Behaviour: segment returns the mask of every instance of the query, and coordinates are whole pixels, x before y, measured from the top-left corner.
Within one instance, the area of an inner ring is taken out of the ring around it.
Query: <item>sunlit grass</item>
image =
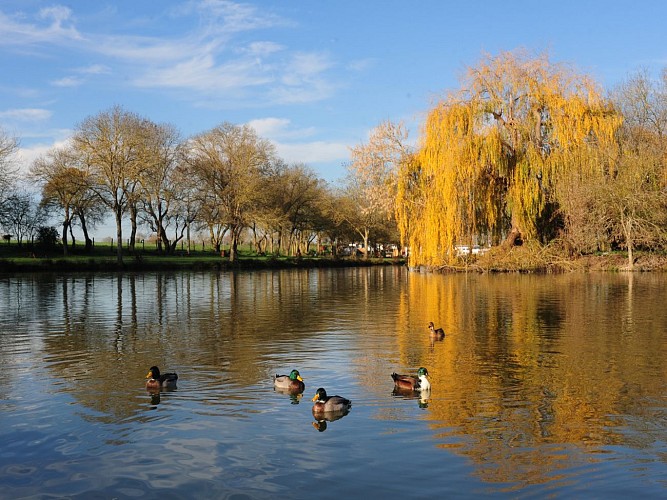
[[[179,248],[174,254],[158,253],[155,248],[146,249],[144,245],[138,245],[135,253],[123,248],[122,266],[117,261],[116,248],[108,245],[96,245],[90,253],[86,253],[82,245],[69,251],[67,256],[63,255],[62,246],[47,251],[34,245],[24,244],[20,246],[15,242],[0,244],[0,271],[77,270],[115,270],[121,268],[131,270],[206,269],[255,268],[306,267],[352,265],[387,264],[402,264],[403,261],[382,258],[364,260],[352,258],[334,258],[330,254],[314,256],[258,255],[248,246],[240,247],[236,260],[231,262],[226,252],[224,256],[211,249],[199,249],[188,251]]]

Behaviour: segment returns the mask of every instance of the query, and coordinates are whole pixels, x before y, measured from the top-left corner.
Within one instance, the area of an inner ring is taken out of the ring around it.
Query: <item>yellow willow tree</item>
[[[553,215],[558,213],[559,181],[566,176],[605,176],[613,150],[614,136],[621,120],[593,82],[564,66],[552,64],[545,55],[531,57],[523,52],[505,52],[495,57],[485,56],[477,67],[468,69],[460,90],[451,93],[429,112],[424,128],[419,151],[412,161],[403,165],[399,176],[396,214],[403,241],[410,247],[410,265],[438,266],[453,263],[456,258],[454,247],[459,244],[472,244],[476,239],[499,243],[503,238],[508,246],[523,240],[548,240],[556,225]]]

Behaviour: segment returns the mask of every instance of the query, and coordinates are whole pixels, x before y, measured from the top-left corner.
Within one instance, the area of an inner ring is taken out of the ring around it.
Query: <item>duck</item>
[[[427,391],[431,389],[431,385],[428,379],[428,372],[426,368],[420,367],[417,372],[417,376],[404,375],[393,373],[391,376],[394,381],[395,387],[406,390],[419,391]]]
[[[303,392],[305,389],[305,384],[298,370],[294,369],[287,375],[274,375],[274,386],[276,389],[287,390],[291,392]]]
[[[433,322],[429,322],[428,327],[429,328],[431,337],[435,339],[436,340],[443,340],[445,336],[445,332],[442,328],[438,328],[436,329],[434,324]]]
[[[156,366],[152,366],[146,376],[147,380],[146,384],[146,388],[150,390],[158,390],[162,388],[171,389],[176,388],[176,384],[179,376],[175,373],[167,373],[161,374],[159,368]]]
[[[312,408],[313,414],[317,414],[327,412],[343,412],[350,409],[352,404],[351,401],[343,397],[337,395],[333,396],[328,396],[324,388],[318,388],[315,395],[312,399],[315,403]]]

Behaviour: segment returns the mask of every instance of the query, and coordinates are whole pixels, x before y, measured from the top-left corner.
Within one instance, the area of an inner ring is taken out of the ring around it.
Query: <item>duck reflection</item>
[[[284,388],[274,387],[274,392],[288,396],[290,400],[291,404],[299,404],[303,396],[302,392]]]
[[[150,396],[151,406],[157,406],[161,401],[161,394],[171,392],[176,392],[176,388],[161,387],[163,388],[148,388],[146,389],[149,396]]]
[[[419,391],[404,388],[397,386],[395,386],[392,392],[392,396],[403,399],[410,400],[417,400],[419,408],[427,408],[431,398],[431,393],[430,388],[425,390]]]
[[[349,409],[338,410],[334,411],[321,412],[313,408],[312,413],[315,420],[312,424],[314,428],[320,432],[324,432],[327,428],[327,422],[332,422],[341,419],[349,413]]]
[[[150,396],[151,404],[151,406],[156,406],[160,403],[161,399],[160,396],[160,392],[159,390],[157,391],[148,391]]]

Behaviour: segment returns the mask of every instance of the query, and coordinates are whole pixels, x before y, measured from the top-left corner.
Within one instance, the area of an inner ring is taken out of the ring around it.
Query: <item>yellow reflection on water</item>
[[[347,389],[370,397],[369,401],[354,400],[354,410],[344,421],[331,424],[331,430],[355,426],[364,404],[375,404],[371,418],[377,421],[408,421],[416,411],[432,431],[433,448],[466,457],[474,464],[475,474],[488,483],[535,484],[558,480],[579,463],[598,461],[610,444],[641,450],[664,438],[665,381],[667,377],[667,311],[663,305],[667,283],[663,276],[622,274],[542,276],[444,275],[409,273],[398,267],[375,269],[289,271],[245,273],[183,273],[148,275],[81,276],[19,280],[10,291],[23,299],[4,311],[23,325],[32,321],[43,332],[36,336],[4,334],[0,360],[22,359],[28,343],[43,357],[42,372],[34,375],[73,397],[79,404],[99,412],[99,421],[116,422],[142,413],[146,407],[165,407],[172,397],[198,398],[217,415],[271,409],[279,400],[289,412],[306,406],[274,392],[270,376],[300,368],[309,392],[331,381],[316,377],[324,373],[336,383],[332,391]],[[433,387],[429,394],[392,394],[391,372],[416,371],[419,366],[427,366]],[[155,364],[165,371],[179,371],[179,390],[174,394],[163,394],[159,402],[143,390],[147,368]],[[426,325],[431,321],[446,331],[444,340],[433,340]],[[13,372],[7,369],[0,378],[11,387]],[[316,420],[318,431],[334,420]],[[147,413],[137,419],[155,419]]]
[[[535,484],[556,479],[558,469],[572,467],[572,459],[596,461],[595,450],[619,443],[641,446],[641,442],[629,442],[641,435],[641,427],[634,430],[626,417],[643,413],[647,400],[663,398],[667,361],[665,357],[665,314],[661,305],[665,280],[645,278],[639,287],[633,275],[519,276],[448,276],[411,274],[399,308],[403,322],[410,327],[398,330],[401,359],[409,367],[427,363],[435,393],[427,411],[439,446],[463,453],[476,463],[478,475],[486,481]],[[443,327],[447,336],[443,342],[429,342],[426,326],[430,320]],[[417,333],[424,355],[417,361],[411,359]]]

